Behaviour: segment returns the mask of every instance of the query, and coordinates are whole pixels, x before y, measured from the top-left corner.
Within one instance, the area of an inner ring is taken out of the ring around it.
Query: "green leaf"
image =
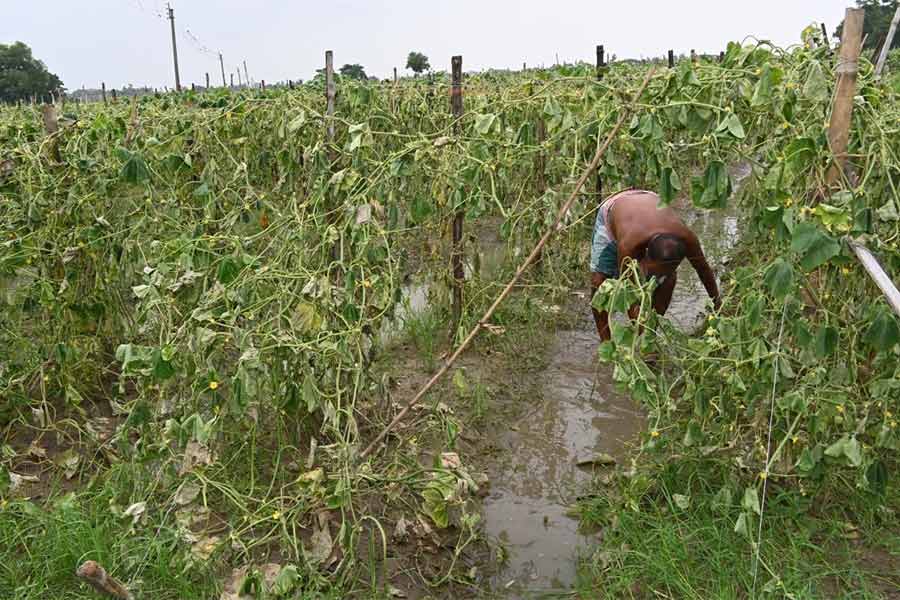
[[[771,102],[773,89],[776,82],[776,73],[768,62],[762,68],[760,77],[755,87],[751,102],[751,106],[760,106]]]
[[[687,510],[690,506],[690,502],[691,500],[690,496],[679,494],[673,494],[672,498],[674,502],[677,507],[683,510]]]
[[[143,158],[140,154],[131,152],[124,148],[118,148],[117,153],[124,162],[120,175],[122,179],[129,183],[136,184],[148,180],[150,176],[149,171]]]
[[[298,584],[300,579],[299,573],[295,565],[288,565],[283,567],[273,582],[271,592],[276,596],[284,596],[290,594]]]
[[[227,285],[236,279],[240,271],[240,266],[234,257],[230,256],[226,257],[220,262],[217,273],[217,277],[220,283]]]
[[[889,351],[900,339],[900,329],[897,324],[895,317],[883,308],[871,323],[864,336],[864,341],[876,351]]]
[[[484,113],[475,115],[475,129],[479,134],[484,135],[488,134],[497,120],[497,115],[490,113]]]
[[[716,131],[720,133],[727,131],[734,137],[738,139],[745,139],[746,134],[739,118],[735,113],[729,113],[727,117],[721,122]]]
[[[663,206],[668,205],[676,198],[678,193],[681,189],[681,181],[676,171],[671,167],[663,167],[660,181],[660,196]]]
[[[731,194],[732,188],[731,181],[725,165],[722,161],[712,161],[707,167],[702,177],[692,177],[691,193],[693,202],[696,206],[704,208],[724,208]]]
[[[824,71],[821,64],[817,61],[812,61],[809,70],[803,90],[803,96],[809,100],[817,102],[824,102],[829,100],[830,96]]]
[[[805,270],[810,271],[820,266],[839,254],[841,248],[840,243],[823,232],[812,223],[806,222],[797,225],[794,229],[791,246],[792,251],[801,255],[800,264]]]
[[[795,174],[799,174],[803,173],[811,166],[816,155],[816,147],[813,140],[805,137],[793,139],[785,148],[784,155],[785,165]]]
[[[739,516],[736,522],[734,530],[735,533],[746,536],[749,534],[748,529],[748,521],[746,513],[742,512]]]
[[[306,110],[300,110],[296,117],[291,120],[288,125],[288,131],[292,133],[297,131],[305,123],[306,119]]]
[[[299,330],[304,334],[310,336],[317,334],[321,329],[324,323],[323,319],[314,305],[308,302],[302,301],[297,304],[295,311],[295,322]]]
[[[742,501],[743,508],[750,510],[756,514],[761,516],[761,509],[757,489],[752,486],[746,488]]]
[[[816,357],[823,358],[832,354],[837,344],[838,338],[838,331],[833,327],[824,325],[819,327],[815,339],[814,345]]]
[[[319,407],[319,394],[316,388],[312,377],[308,375],[304,379],[302,390],[302,394],[307,408],[307,412],[311,414]]]
[[[774,297],[781,299],[788,295],[794,287],[794,270],[790,263],[781,258],[776,259],[767,270],[764,276],[764,283]]]

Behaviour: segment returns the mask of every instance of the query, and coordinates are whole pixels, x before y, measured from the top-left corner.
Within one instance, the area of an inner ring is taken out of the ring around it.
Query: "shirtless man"
[[[592,240],[590,265],[592,289],[594,293],[607,278],[617,278],[624,267],[625,258],[630,258],[638,262],[643,276],[649,278],[655,276],[658,282],[653,298],[653,308],[663,316],[669,307],[677,280],[676,269],[684,257],[690,261],[717,308],[720,300],[715,276],[705,258],[698,238],[669,207],[660,207],[660,197],[655,193],[642,190],[629,190],[612,196],[601,205],[597,212]],[[607,311],[600,312],[591,307],[599,335],[603,341],[610,339],[609,315]]]

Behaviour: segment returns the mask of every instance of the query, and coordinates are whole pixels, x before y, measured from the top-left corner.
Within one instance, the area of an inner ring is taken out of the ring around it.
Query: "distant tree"
[[[413,51],[409,53],[406,65],[406,68],[412,70],[417,75],[425,71],[430,69],[430,66],[428,57],[422,53]]]
[[[25,44],[20,41],[10,45],[0,44],[0,101],[7,102],[15,102],[29,99],[33,96],[43,99],[49,98],[50,92],[57,93],[64,89],[61,80],[55,75],[49,72],[43,62],[34,58],[31,49]]]
[[[893,15],[897,9],[899,0],[856,0],[857,7],[866,9],[863,28],[863,35],[865,39],[864,49],[871,50],[876,50],[880,49],[886,37]],[[900,48],[900,35],[896,35],[892,43],[891,49]],[[834,36],[839,39],[842,35],[843,20],[837,27]]]
[[[345,77],[364,81],[368,79],[366,74],[362,65],[358,64],[344,64],[339,70],[340,74]]]

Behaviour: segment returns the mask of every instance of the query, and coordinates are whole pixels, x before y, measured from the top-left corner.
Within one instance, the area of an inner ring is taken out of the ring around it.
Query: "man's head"
[[[644,258],[641,262],[642,269],[647,277],[655,275],[662,276],[674,273],[681,261],[686,257],[686,243],[678,236],[666,233],[661,233],[653,236],[647,244]]]

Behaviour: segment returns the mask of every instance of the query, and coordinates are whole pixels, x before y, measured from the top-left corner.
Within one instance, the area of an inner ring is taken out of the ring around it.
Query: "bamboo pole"
[[[885,296],[888,302],[898,316],[900,316],[900,292],[867,247],[856,241],[850,240],[849,244],[853,250],[861,264]]]
[[[864,9],[847,8],[845,15],[837,73],[837,83],[828,133],[829,146],[834,157],[834,161],[826,177],[826,186],[830,186],[840,179],[846,167],[849,136],[858,69],[858,62],[864,17]]]
[[[900,5],[898,5],[892,20],[878,59],[876,64],[875,73],[875,77],[880,77],[884,67],[886,60],[891,48],[896,31],[900,22]]]
[[[450,368],[488,322],[496,310],[509,294],[524,273],[545,246],[573,205],[586,181],[596,170],[602,157],[649,83],[655,70],[651,67],[638,91],[632,99],[630,106],[624,108],[613,128],[595,154],[589,165],[585,168],[565,203],[559,211],[553,223],[547,230],[510,281],[476,325],[450,357],[438,371],[363,451],[359,458],[363,459],[373,452],[387,435],[442,377]]]

